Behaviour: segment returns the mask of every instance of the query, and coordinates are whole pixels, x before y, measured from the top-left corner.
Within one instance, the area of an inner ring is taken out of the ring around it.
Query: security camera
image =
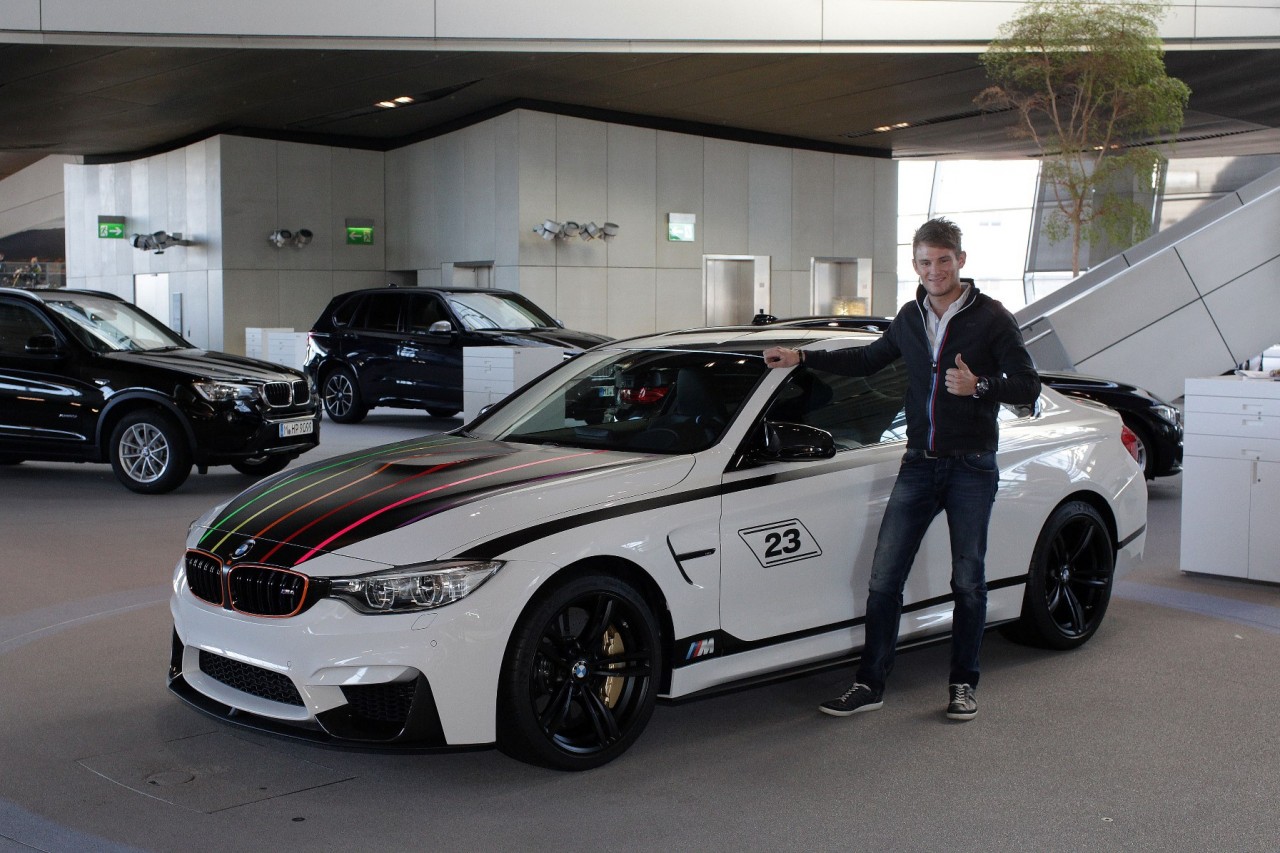
[[[268,238],[269,242],[277,248],[281,248],[293,240],[293,233],[285,229],[277,229],[270,234]]]
[[[294,235],[293,241],[295,247],[300,248],[310,243],[312,239],[313,235],[311,231],[307,229],[299,229]]]

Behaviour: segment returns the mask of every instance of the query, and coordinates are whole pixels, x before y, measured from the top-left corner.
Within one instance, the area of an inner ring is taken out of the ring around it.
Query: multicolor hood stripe
[[[328,460],[259,484],[230,501],[200,538],[197,547],[226,560],[251,539],[250,549],[233,557],[239,562],[257,562],[286,567],[297,566],[318,555],[421,520],[455,507],[523,487],[530,483],[568,477],[590,471],[632,464],[646,458],[597,450],[524,450],[505,444],[447,435],[401,442]]]

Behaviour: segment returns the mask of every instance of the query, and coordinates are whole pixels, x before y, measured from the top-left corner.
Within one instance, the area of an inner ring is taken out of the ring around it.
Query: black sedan
[[[1042,383],[1065,395],[1093,400],[1108,406],[1118,413],[1137,439],[1137,457],[1148,479],[1180,473],[1183,451],[1183,428],[1181,411],[1143,388],[1114,380],[1074,373],[1039,371]],[[806,317],[777,320],[765,315],[758,315],[752,322],[756,325],[776,325],[784,327],[835,327],[880,332],[888,328],[893,318],[870,316],[836,315]]]

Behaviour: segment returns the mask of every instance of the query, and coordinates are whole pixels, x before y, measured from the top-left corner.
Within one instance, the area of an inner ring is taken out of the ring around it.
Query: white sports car
[[[867,379],[765,367],[760,352],[771,345],[832,349],[867,345],[875,335],[841,330],[746,327],[677,332],[603,345],[560,365],[462,429],[329,459],[266,479],[195,522],[174,575],[171,689],[193,705],[227,721],[334,742],[402,748],[495,744],[513,756],[553,767],[584,770],[616,758],[641,735],[658,697],[680,697],[853,658],[863,643],[863,609],[877,526],[906,444],[901,409],[906,374],[892,366]],[[1146,484],[1113,411],[1045,389],[1035,409],[1002,411],[999,490],[988,541],[989,619],[1040,645],[1067,649],[1087,641],[1104,617],[1115,569],[1141,557],[1146,527]],[[948,637],[952,604],[946,520],[938,519],[927,536],[905,590],[900,642],[910,644]]]

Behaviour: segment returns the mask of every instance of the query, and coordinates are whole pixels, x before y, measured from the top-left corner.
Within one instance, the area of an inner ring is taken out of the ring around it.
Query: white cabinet
[[[1186,571],[1233,576],[1280,583],[1280,382],[1230,376],[1186,380],[1181,542],[1181,568]]]
[[[468,422],[478,415],[485,406],[499,401],[540,374],[564,360],[565,351],[557,347],[496,347],[464,347],[463,352],[463,419]]]

